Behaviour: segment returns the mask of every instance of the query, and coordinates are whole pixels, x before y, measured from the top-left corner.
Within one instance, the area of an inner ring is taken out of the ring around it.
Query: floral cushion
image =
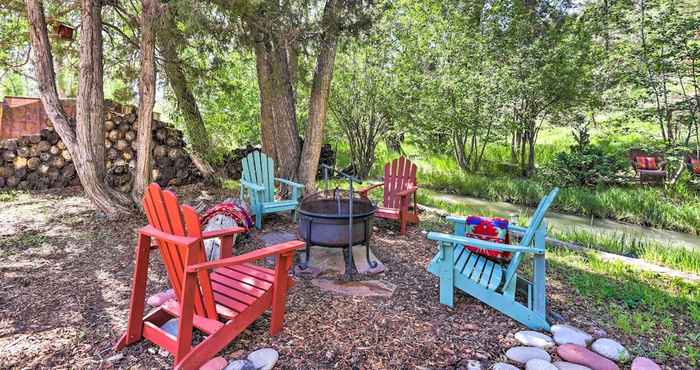
[[[506,244],[509,244],[508,227],[508,220],[501,218],[490,218],[471,215],[467,217],[466,223],[465,236],[482,240]],[[481,249],[477,247],[467,245],[464,247],[473,252],[482,255],[490,259],[500,262],[508,262],[511,258],[511,253],[499,251]]]
[[[700,174],[700,160],[698,159],[691,159],[691,165],[693,173],[698,174]]]
[[[655,157],[651,157],[639,156],[640,157],[636,157],[636,160],[638,168],[642,170],[657,170],[657,166],[656,159]]]

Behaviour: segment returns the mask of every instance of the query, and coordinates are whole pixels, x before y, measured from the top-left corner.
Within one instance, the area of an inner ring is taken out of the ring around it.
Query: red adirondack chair
[[[296,250],[304,247],[303,241],[292,241],[268,247],[238,256],[232,256],[233,237],[245,229],[238,227],[202,233],[198,215],[192,207],[185,205],[179,207],[175,193],[164,191],[156,184],[150,184],[144,197],[144,206],[149,224],[139,230],[136,258],[127,329],[114,348],[119,350],[144,338],[156,344],[174,355],[174,369],[197,369],[227,345],[268,309],[272,310],[270,334],[275,336],[282,328],[287,290],[294,282],[288,274]],[[150,250],[158,248],[166,269],[170,285],[176,293],[177,300],[171,300],[143,316]],[[206,262],[203,240],[217,237],[222,239],[221,260]],[[169,334],[159,327],[172,318],[179,318],[177,336]],[[276,256],[275,270],[269,269],[250,263],[268,256]],[[193,347],[192,340],[194,327],[207,335],[203,341]]]
[[[400,231],[401,235],[405,235],[407,222],[419,224],[417,209],[416,193],[418,188],[416,178],[417,166],[403,156],[401,157],[385,164],[384,171],[384,182],[377,184],[371,186],[358,192],[362,197],[367,198],[370,190],[380,187],[384,187],[383,202],[383,206],[377,209],[375,216],[380,218],[396,220],[400,221]]]

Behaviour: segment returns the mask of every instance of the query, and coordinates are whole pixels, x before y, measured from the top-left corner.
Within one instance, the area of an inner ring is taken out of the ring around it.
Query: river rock
[[[237,360],[230,362],[226,368],[223,370],[257,370],[252,362],[246,359],[244,360]]]
[[[493,365],[492,370],[519,370],[518,368],[510,364],[500,362]]]
[[[602,338],[597,340],[591,345],[591,349],[595,352],[605,357],[614,361],[621,362],[625,362],[630,359],[630,355],[627,349],[619,343],[611,339],[606,338]]]
[[[660,366],[650,359],[645,357],[639,357],[635,358],[631,365],[631,370],[661,370]]]
[[[591,370],[590,368],[585,366],[572,363],[563,361],[558,361],[553,363],[559,370]]]
[[[515,334],[515,339],[519,341],[522,345],[527,346],[532,346],[540,348],[546,350],[554,346],[555,343],[550,336],[534,331],[520,331]]]
[[[560,345],[569,344],[576,344],[581,346],[586,347],[593,341],[593,337],[589,334],[584,331],[569,325],[563,324],[565,325],[553,325],[551,328],[555,342]]]
[[[518,346],[510,349],[506,352],[506,357],[512,361],[516,362],[520,364],[525,364],[529,361],[533,359],[541,359],[549,362],[551,359],[550,355],[545,351],[539,348],[535,347]]]
[[[540,359],[532,359],[526,363],[526,365],[525,369],[528,370],[558,370],[555,366],[548,361],[547,361]]]
[[[247,357],[248,360],[251,361],[257,370],[271,370],[275,365],[279,357],[279,355],[277,351],[271,348],[263,348],[250,353]]]
[[[222,370],[226,367],[227,363],[227,361],[222,357],[215,357],[210,360],[203,365],[203,366],[198,369],[200,370]]]
[[[574,344],[565,344],[557,347],[557,352],[560,357],[566,361],[586,366],[594,370],[621,370],[614,362],[587,349],[585,347]]]

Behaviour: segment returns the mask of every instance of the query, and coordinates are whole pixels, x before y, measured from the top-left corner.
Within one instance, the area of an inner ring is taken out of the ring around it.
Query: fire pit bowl
[[[303,198],[298,209],[299,217],[298,230],[300,235],[306,242],[306,257],[304,262],[300,265],[302,269],[307,269],[310,256],[310,247],[314,245],[318,246],[347,248],[348,254],[348,272],[351,273],[352,265],[352,253],[351,246],[356,245],[366,245],[368,261],[369,261],[369,243],[372,234],[373,216],[377,207],[370,200],[360,197],[355,194],[336,189],[317,192]],[[369,262],[374,266],[377,262]]]

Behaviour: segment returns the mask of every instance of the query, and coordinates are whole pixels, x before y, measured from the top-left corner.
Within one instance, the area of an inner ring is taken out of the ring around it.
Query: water
[[[693,235],[679,232],[657,229],[614,221],[606,219],[594,219],[549,211],[545,218],[549,226],[557,232],[585,231],[596,234],[605,235],[618,238],[623,234],[628,238],[634,238],[640,240],[654,241],[674,247],[682,247],[696,250],[700,250],[700,236]],[[508,218],[512,215],[522,213],[531,214],[535,209],[503,202],[495,202],[474,198],[456,195],[440,193],[435,193],[432,197],[439,200],[451,203],[461,204],[479,211],[483,214],[492,215]]]

